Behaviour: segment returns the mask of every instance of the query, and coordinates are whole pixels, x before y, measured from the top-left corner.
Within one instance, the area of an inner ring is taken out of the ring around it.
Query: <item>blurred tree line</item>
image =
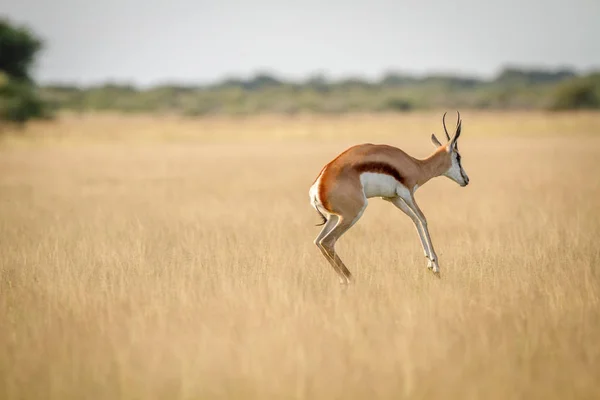
[[[322,113],[373,112],[402,112],[415,109],[438,108],[511,109],[544,109],[551,110],[600,109],[600,72],[579,75],[569,69],[549,70],[507,67],[494,78],[489,80],[466,77],[439,75],[418,77],[390,72],[376,82],[355,78],[340,80],[329,80],[322,76],[314,76],[300,82],[287,81],[267,73],[260,73],[248,79],[227,79],[214,84],[201,86],[167,84],[141,89],[129,84],[110,83],[88,87],[81,87],[65,84],[46,85],[42,89],[43,97],[56,108],[82,112],[90,110],[112,110],[128,112],[161,112],[197,116],[213,114],[244,115],[259,113],[280,113],[291,114],[305,112]]]
[[[600,108],[600,71],[581,75],[570,69],[545,70],[541,69],[527,69],[514,66],[505,67],[495,78],[486,80],[470,77],[447,75],[414,76],[390,71],[377,81],[370,81],[359,78],[332,80],[322,75],[314,75],[303,81],[287,81],[269,73],[259,73],[248,79],[228,79],[209,85],[164,84],[145,89],[129,84],[113,83],[84,87],[68,84],[50,84],[37,87],[31,76],[30,69],[36,56],[42,47],[42,41],[29,29],[13,25],[6,20],[0,20],[0,119],[22,121],[32,118],[50,116],[50,110],[143,112],[160,113],[176,113],[191,116],[215,114],[244,115],[259,113],[282,113],[291,114],[303,112],[323,113],[372,112],[402,112],[416,109],[437,108],[514,109],[537,109],[560,110]]]

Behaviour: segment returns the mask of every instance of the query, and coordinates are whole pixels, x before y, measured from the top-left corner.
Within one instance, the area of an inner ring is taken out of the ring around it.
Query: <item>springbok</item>
[[[335,245],[338,239],[359,220],[368,204],[368,198],[379,197],[392,203],[412,219],[418,232],[425,256],[428,260],[427,266],[439,277],[439,268],[438,259],[432,244],[425,217],[413,197],[416,190],[434,177],[443,175],[458,183],[462,188],[469,183],[469,179],[461,165],[461,159],[457,146],[457,141],[461,133],[462,122],[458,110],[457,123],[454,135],[451,139],[445,124],[445,112],[442,119],[443,126],[448,142],[443,146],[433,133],[430,138],[436,149],[430,156],[424,159],[414,158],[398,148],[387,145],[361,144],[349,148],[323,167],[309,191],[310,203],[324,220],[319,226],[324,225],[314,242],[340,277],[342,285],[351,282],[352,275],[335,251]]]

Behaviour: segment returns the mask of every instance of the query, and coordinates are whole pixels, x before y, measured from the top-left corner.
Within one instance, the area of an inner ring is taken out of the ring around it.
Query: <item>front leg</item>
[[[406,198],[402,198],[406,204],[416,216],[419,221],[420,226],[425,239],[426,244],[429,251],[429,257],[428,268],[432,269],[434,273],[439,276],[440,271],[439,269],[438,258],[433,247],[430,235],[428,229],[427,225],[427,221],[424,215],[418,206],[412,194]]]
[[[422,229],[421,224],[419,219],[413,210],[409,207],[404,199],[400,197],[394,197],[396,198],[385,199],[389,201],[411,218],[414,224],[420,239],[425,256],[427,259],[427,268],[432,269],[434,264],[432,260],[436,260],[431,255],[429,251],[429,247]]]

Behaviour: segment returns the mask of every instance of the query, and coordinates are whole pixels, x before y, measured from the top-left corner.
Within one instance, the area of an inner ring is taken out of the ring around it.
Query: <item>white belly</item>
[[[377,197],[396,197],[400,187],[404,188],[396,179],[389,175],[379,173],[365,172],[360,175],[360,179],[366,198]]]

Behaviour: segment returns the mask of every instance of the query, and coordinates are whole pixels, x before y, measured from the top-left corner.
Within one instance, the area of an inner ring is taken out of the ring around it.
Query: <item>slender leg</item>
[[[417,216],[400,196],[395,198],[385,199],[389,201],[411,218],[414,224],[420,239],[425,256],[428,260],[428,269],[433,267],[430,257],[429,248],[425,239],[424,234],[422,231],[420,222]]]
[[[439,275],[439,270],[438,259],[432,244],[431,238],[428,230],[426,218],[416,203],[411,193],[410,197],[404,198],[403,199],[408,207],[414,212],[419,220],[424,237],[429,250],[431,264],[434,273]]]
[[[323,227],[321,231],[314,241],[315,244],[319,249],[323,255],[332,266],[337,273],[341,276],[344,276],[343,272],[342,272],[334,261],[334,259],[325,249],[322,245],[321,242],[325,236],[329,234],[338,223],[339,219],[339,215],[331,214]]]
[[[335,249],[335,245],[338,239],[359,220],[366,207],[366,203],[364,206],[354,218],[349,218],[341,216],[340,215],[339,220],[333,229],[321,239],[320,246],[328,256],[328,259],[336,271],[340,276],[340,284],[346,284],[351,283],[352,275],[336,252]]]

